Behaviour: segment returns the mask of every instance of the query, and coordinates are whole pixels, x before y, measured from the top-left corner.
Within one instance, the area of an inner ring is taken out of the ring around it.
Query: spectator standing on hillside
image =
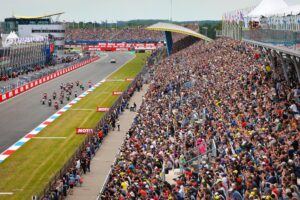
[[[120,131],[120,121],[118,119],[116,123],[117,125],[118,131]]]

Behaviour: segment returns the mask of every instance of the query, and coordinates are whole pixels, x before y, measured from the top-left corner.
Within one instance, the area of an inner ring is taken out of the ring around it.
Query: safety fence
[[[23,85],[14,87],[14,86],[7,88],[11,90],[9,90],[0,95],[0,103],[12,98],[31,89],[36,87],[42,84],[61,76],[72,71],[82,67],[90,63],[95,61],[95,60],[99,59],[98,55],[97,57],[93,57],[82,61],[78,63],[72,64],[71,66],[67,66],[54,72],[41,77],[37,76],[35,77],[38,79],[28,82],[28,84],[25,80],[23,83]]]

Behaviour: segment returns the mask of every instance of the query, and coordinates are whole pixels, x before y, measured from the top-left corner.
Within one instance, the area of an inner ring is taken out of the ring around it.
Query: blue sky
[[[6,17],[9,17],[13,15],[38,15],[64,11],[66,13],[60,17],[61,20],[72,21],[97,21],[99,22],[107,20],[110,22],[118,20],[143,19],[170,19],[171,1],[173,2],[173,7],[172,11],[173,20],[179,21],[190,20],[202,20],[213,19],[211,20],[221,19],[223,13],[233,10],[257,5],[262,0],[84,0],[5,0],[1,0],[0,7],[0,22]],[[300,4],[300,0],[285,0],[289,5]]]

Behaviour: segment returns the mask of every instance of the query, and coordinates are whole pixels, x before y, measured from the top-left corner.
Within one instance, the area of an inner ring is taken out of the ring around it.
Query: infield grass
[[[84,140],[86,135],[75,135],[75,128],[81,127],[86,128],[93,128],[105,113],[96,112],[96,106],[110,107],[115,102],[118,96],[111,96],[113,90],[125,90],[130,82],[105,82],[81,100],[39,133],[37,137],[67,137],[64,139],[32,139],[8,158],[4,162],[0,164],[0,193],[8,192],[12,192],[12,195],[0,195],[0,199],[31,199],[31,196],[41,193],[53,176],[59,171],[75,152],[76,150]],[[106,79],[110,80],[117,79],[134,78],[142,69],[149,54],[136,54],[136,57]]]

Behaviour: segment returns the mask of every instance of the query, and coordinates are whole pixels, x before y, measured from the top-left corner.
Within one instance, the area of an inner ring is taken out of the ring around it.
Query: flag
[[[242,11],[240,11],[240,21],[244,21],[244,15]]]

